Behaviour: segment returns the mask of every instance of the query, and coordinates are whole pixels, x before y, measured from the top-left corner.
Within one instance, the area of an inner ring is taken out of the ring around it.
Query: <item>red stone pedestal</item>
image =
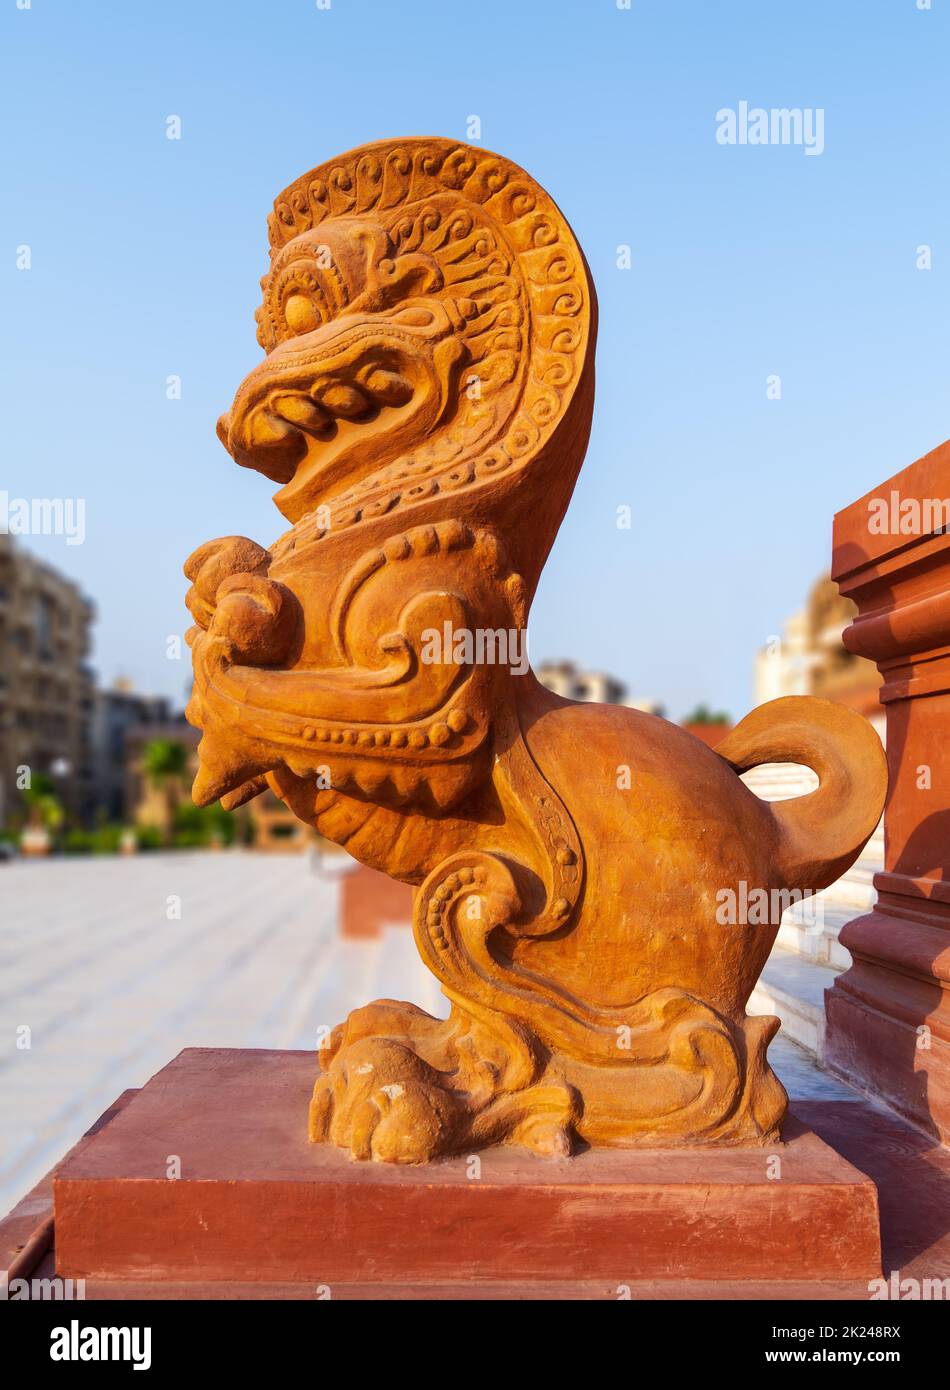
[[[347,938],[369,938],[378,937],[386,925],[412,926],[413,891],[411,887],[365,865],[356,865],[343,876],[341,881],[340,926],[341,935]]]
[[[833,576],[860,611],[843,639],[850,650],[876,661],[884,681],[879,695],[886,712],[889,791],[885,817],[885,872],[875,877],[879,897],[874,911],[846,925],[839,936],[854,962],[826,994],[826,1062],[855,1085],[881,1098],[929,1135],[950,1141],[950,536],[944,499],[950,499],[950,443],[946,443],[870,492],[835,517]]]
[[[873,1183],[793,1118],[785,1142],[768,1150],[592,1151],[559,1163],[513,1149],[498,1149],[417,1168],[353,1162],[340,1150],[306,1141],[306,1110],[315,1068],[312,1054],[194,1049],[181,1053],[100,1130],[77,1146],[56,1172],[54,1191],[56,1270],[65,1277],[112,1281],[349,1284],[410,1287],[443,1284],[478,1286],[602,1279],[616,1285],[645,1280],[748,1280],[867,1281],[880,1275],[877,1193]],[[169,1178],[177,1158],[182,1176]]]

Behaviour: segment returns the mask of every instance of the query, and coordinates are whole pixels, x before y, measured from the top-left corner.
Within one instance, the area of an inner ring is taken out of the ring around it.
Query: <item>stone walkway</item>
[[[372,940],[342,940],[337,931],[338,880],[305,855],[195,852],[0,864],[0,1216],[49,1169],[124,1089],[141,1085],[184,1046],[310,1048],[352,1008],[380,996],[408,999],[433,1013],[448,1012],[436,983],[419,962],[409,930],[393,926]],[[821,1071],[800,1048],[780,1038],[769,1054],[793,1098],[852,1100],[855,1094]]]
[[[417,957],[409,929],[393,927],[370,941],[342,941],[336,930],[338,879],[320,875],[308,855],[197,852],[17,863],[0,867],[0,1155],[0,1215],[35,1182],[125,1088],[141,1085],[184,1046],[315,1049],[321,1028],[333,1027],[355,1006],[386,994],[410,998],[432,1012],[444,1012],[445,1000]],[[30,1028],[29,1048],[17,1047],[18,1029]]]

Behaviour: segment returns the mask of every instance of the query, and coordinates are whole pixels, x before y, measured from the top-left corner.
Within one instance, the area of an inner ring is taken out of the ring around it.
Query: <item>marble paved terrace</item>
[[[370,940],[344,940],[337,931],[339,877],[306,855],[232,851],[143,854],[127,858],[53,859],[0,865],[0,1217],[45,1173],[124,1089],[141,1085],[186,1045],[305,1049],[315,1047],[322,1028],[339,1023],[350,1009],[377,997],[402,997],[443,1016],[448,1006],[416,955],[409,929],[394,925]],[[857,1099],[851,1091],[817,1069],[807,1053],[780,1038],[770,1053],[792,1097]]]

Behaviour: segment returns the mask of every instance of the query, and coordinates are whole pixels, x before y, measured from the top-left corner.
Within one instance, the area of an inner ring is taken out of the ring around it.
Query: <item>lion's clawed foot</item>
[[[349,1150],[354,1159],[419,1164],[457,1148],[468,1128],[465,1103],[444,1088],[441,1074],[400,1042],[387,1038],[363,1038],[341,1049],[315,1084],[309,1115],[309,1134],[312,1142],[328,1141]]]
[[[540,1066],[529,1052],[510,1054],[520,1035],[509,1027],[488,1028],[456,1005],[448,1021],[434,1018],[411,1004],[381,999],[353,1012],[328,1038],[320,1052],[321,1068],[310,1103],[309,1136],[312,1142],[328,1142],[348,1150],[354,1159],[402,1163],[421,1163],[505,1143],[517,1144],[545,1157],[562,1158],[574,1151],[580,1110],[580,1095],[557,1076],[539,1076]]]

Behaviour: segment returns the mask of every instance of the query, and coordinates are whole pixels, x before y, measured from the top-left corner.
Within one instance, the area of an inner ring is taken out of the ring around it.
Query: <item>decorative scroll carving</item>
[[[584,458],[593,402],[594,293],[582,254],[563,216],[542,189],[508,160],[440,139],[373,144],[308,173],[278,197],[270,221],[271,258],[257,324],[265,359],[247,376],[217,431],[233,457],[279,484],[275,500],[293,527],[268,550],[235,536],[204,545],[187,561],[195,683],[188,716],[203,732],[194,798],[235,807],[269,786],[301,818],[369,864],[415,886],[414,940],[453,1006],[446,1022],[387,999],[354,1011],[321,1051],[309,1131],[362,1157],[409,1163],[505,1141],[564,1156],[582,1142],[617,1145],[771,1141],[787,1103],[765,1055],[778,1021],[744,1015],[777,926],[716,921],[717,893],[744,883],[765,888],[821,888],[856,856],[879,817],[885,778],[877,736],[856,716],[820,701],[787,699],[753,712],[715,754],[666,721],[625,708],[574,705],[548,693],[511,653],[523,641],[531,599]],[[778,757],[812,763],[823,780],[816,794],[776,808],[757,801],[736,771]],[[456,644],[485,633],[496,645]],[[631,788],[620,786],[619,767],[632,768]]]

